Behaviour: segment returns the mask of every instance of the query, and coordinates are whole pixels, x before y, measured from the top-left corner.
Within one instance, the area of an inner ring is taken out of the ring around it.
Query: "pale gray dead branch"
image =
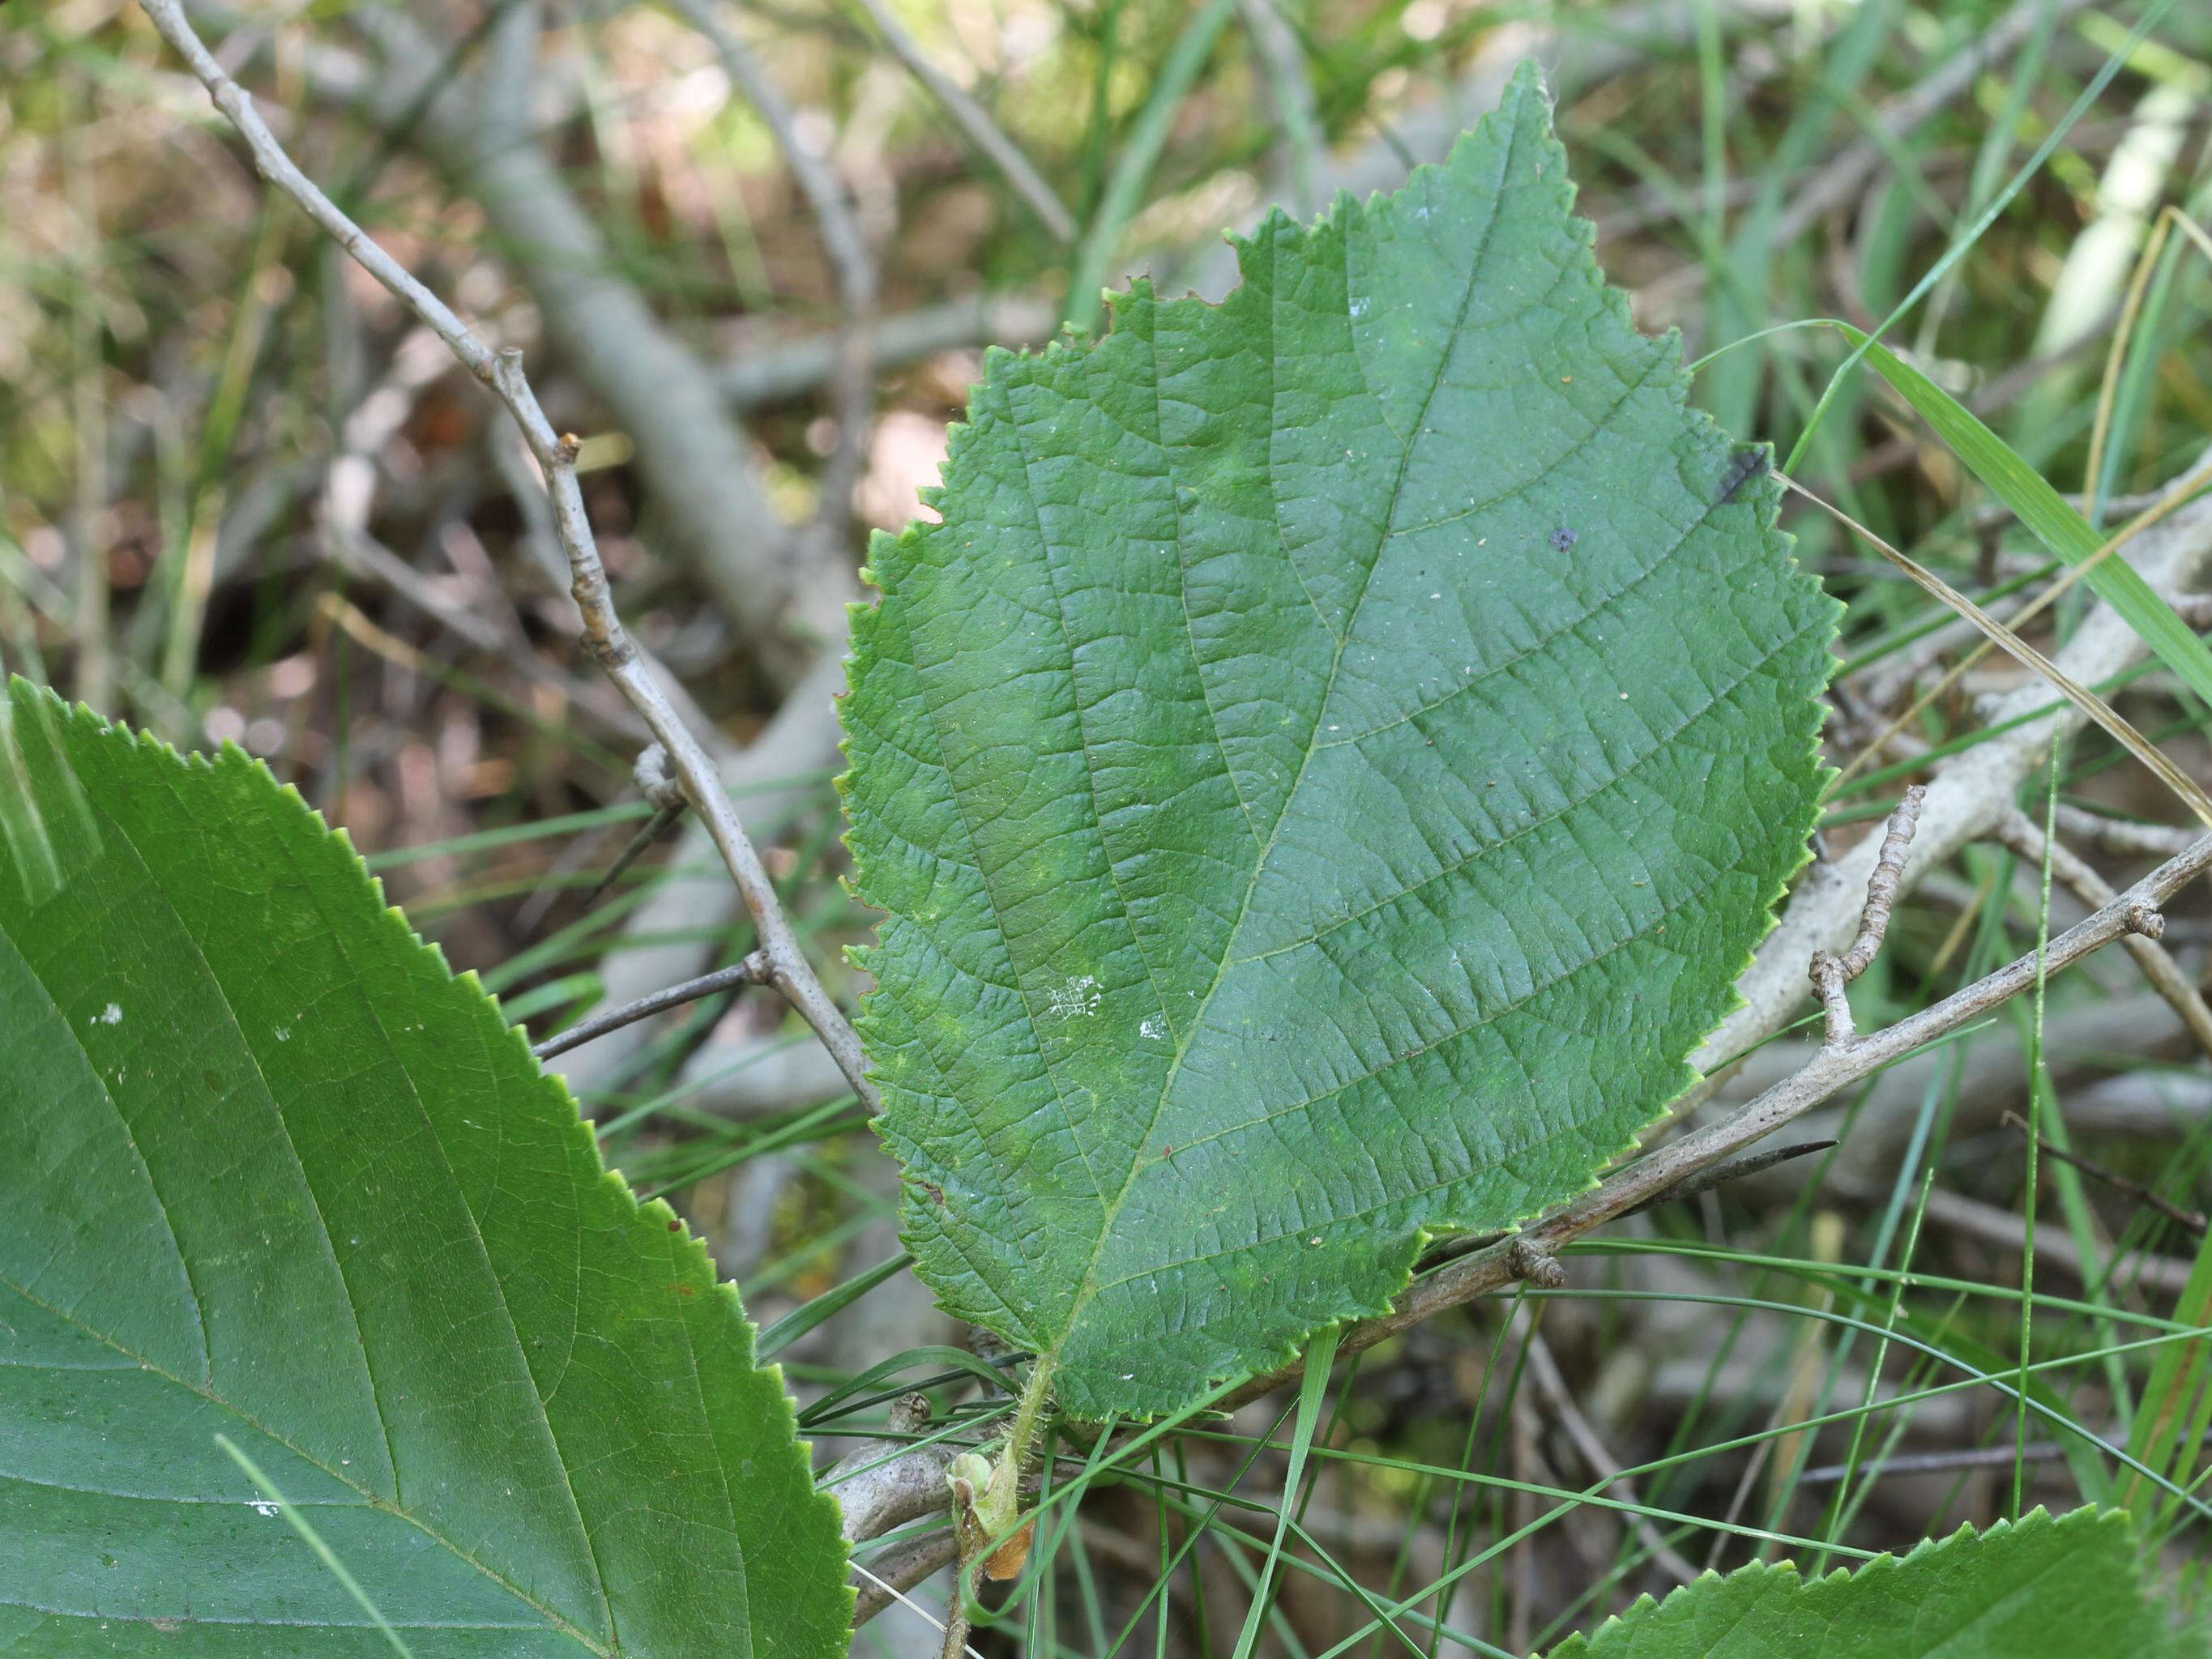
[[[1946,863],[1966,843],[1988,837],[2033,770],[2045,758],[2054,735],[2079,729],[2085,715],[2039,680],[2030,680],[1985,711],[1984,725],[1994,729],[2021,722],[1937,764],[1899,889],[1907,896],[1927,872]],[[1714,1072],[1779,1030],[1804,1000],[1806,964],[1816,950],[1840,950],[1852,936],[1879,851],[1879,837],[1869,836],[1835,860],[1817,865],[1800,880],[1775,931],[1769,934],[1736,988],[1744,1002],[1691,1059],[1700,1072]],[[2192,586],[2212,555],[2212,500],[2199,500],[2141,533],[2123,552],[2153,588],[2167,598]],[[2052,660],[2080,684],[2099,684],[2142,660],[2148,649],[2130,625],[2107,605],[2100,604]]]
[[[596,965],[607,1003],[628,1002],[702,972],[719,947],[710,936],[737,918],[739,894],[715,866],[716,851],[710,830],[695,815],[681,829],[652,892],[626,919],[620,940]],[[744,750],[725,752],[717,772],[724,791],[741,792],[747,815],[760,825],[786,822],[822,797],[822,785],[809,777],[837,765],[839,727],[834,698],[844,683],[843,662],[836,653],[824,653],[790,692],[769,725]],[[646,1023],[624,1027],[562,1056],[558,1066],[574,1092],[585,1100],[617,1085],[657,1028]],[[842,1089],[850,1084],[842,1066],[833,1060]]]
[[[2016,806],[2001,817],[1992,838],[2038,869],[2048,856],[2052,876],[2093,908],[2110,903],[2117,894],[2107,880],[2063,842],[2046,836],[2043,827]],[[2212,1008],[2170,953],[2157,939],[2137,935],[2122,941],[2153,988],[2172,1008],[2206,1054],[2212,1055]]]
[[[797,560],[793,536],[767,494],[748,439],[736,424],[711,368],[659,320],[617,262],[592,218],[538,144],[509,136],[513,118],[488,106],[474,77],[447,78],[447,55],[398,9],[369,7],[349,14],[382,55],[378,66],[325,46],[302,54],[301,68],[319,94],[343,102],[383,129],[398,134],[420,102],[421,118],[404,131],[410,144],[454,179],[483,210],[492,240],[509,254],[539,309],[546,339],[635,444],[636,463],[672,550],[698,576],[774,683],[787,690],[822,652],[842,646],[845,604],[858,594],[853,571],[842,559]]]
[[[1844,988],[1870,965],[1883,943],[1897,897],[1899,880],[1926,793],[1924,785],[1910,787],[1890,817],[1869,881],[1857,936],[1844,951],[1815,951],[1810,960],[1809,976],[1824,1009],[1827,1046],[1833,1047],[1851,1042],[1856,1027]]]
[[[558,535],[573,574],[572,588],[594,656],[653,732],[747,906],[769,967],[769,977],[836,1057],[860,1098],[872,1106],[876,1098],[859,1039],[806,961],[768,874],[723,790],[715,768],[629,641],[614,609],[576,479],[576,439],[554,431],[522,370],[518,351],[495,351],[336,206],[290,160],[241,88],[223,70],[195,32],[179,0],[144,0],[144,9],[164,40],[179,52],[247,143],[258,171],[409,307],[509,410],[545,477]]]
[[[873,367],[878,370],[905,365],[945,351],[996,344],[1017,347],[1036,345],[1050,338],[1057,323],[1059,307],[1045,301],[1016,295],[979,295],[880,319],[872,335]],[[789,398],[813,389],[830,378],[837,365],[838,341],[824,337],[749,347],[724,363],[717,372],[718,384],[732,406],[741,410]]]
[[[907,1442],[928,1423],[931,1409],[927,1395],[910,1394],[894,1401],[888,1415],[889,1431],[905,1438],[866,1441],[822,1474],[818,1483],[839,1495],[847,1541],[857,1542],[881,1535],[909,1521],[946,1506],[945,1468],[962,1447],[945,1443],[907,1450]]]
[[[1559,1423],[1593,1475],[1609,1483],[1607,1490],[1625,1505],[1624,1515],[1653,1562],[1680,1584],[1692,1583],[1700,1574],[1660,1534],[1617,1460],[1582,1413],[1548,1345],[1532,1324],[1527,1336],[1526,1354],[1529,1374],[1547,1412]]]

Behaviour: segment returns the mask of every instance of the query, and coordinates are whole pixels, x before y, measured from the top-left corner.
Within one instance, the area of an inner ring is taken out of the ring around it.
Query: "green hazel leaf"
[[[1109,337],[1025,356],[995,351],[946,463],[939,522],[873,542],[878,606],[855,611],[844,781],[859,895],[884,913],[860,1026],[885,1103],[879,1129],[905,1165],[904,1236],[947,1309],[1040,1354],[1064,1407],[1083,1417],[1175,1411],[1217,1379],[1282,1363],[1321,1325],[1386,1309],[1430,1230],[1499,1228],[1573,1194],[1692,1080],[1685,1058],[1715,1026],[1804,844],[1825,776],[1814,751],[1836,611],[1774,527],[1778,489],[1686,403],[1678,342],[1643,337],[1596,268],[1537,75],[1524,68],[1496,114],[1394,197],[1340,204],[1310,229],[1274,215],[1240,249],[1243,285],[1220,305],[1121,295]]]
[[[1904,1558],[1888,1555],[1808,1582],[1789,1563],[1747,1565],[1725,1577],[1711,1572],[1670,1593],[1662,1603],[1644,1596],[1628,1612],[1552,1650],[1549,1659],[2152,1659],[2203,1651],[2194,1641],[2185,1646],[2141,1586],[2136,1543],[2124,1512],[2081,1508],[2056,1519],[2039,1508],[2016,1522],[1998,1522],[1978,1535],[1969,1526],[1945,1539],[1925,1540]]]
[[[842,1656],[851,1608],[835,1502],[817,1493],[779,1372],[758,1366],[738,1299],[665,1204],[641,1204],[601,1163],[592,1132],[491,1000],[409,931],[343,837],[240,750],[188,759],[16,681],[0,712],[0,1649],[21,1654],[390,1655],[387,1638],[216,1437],[227,1437],[328,1548],[416,1657]]]

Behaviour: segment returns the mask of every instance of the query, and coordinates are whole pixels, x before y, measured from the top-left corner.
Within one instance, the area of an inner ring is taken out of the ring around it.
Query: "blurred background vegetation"
[[[868,925],[842,890],[833,693],[868,532],[917,514],[985,349],[1099,325],[1098,290],[1135,274],[1218,296],[1235,278],[1219,231],[1396,182],[1489,107],[1515,62],[1541,59],[1601,261],[1647,329],[1680,329],[1699,401],[1739,437],[1797,446],[1796,479],[2005,614],[2049,583],[2053,566],[1948,448],[1868,375],[1812,413],[1846,346],[1829,317],[1887,336],[2100,524],[2189,468],[2212,433],[2207,261],[2185,234],[2166,239],[2115,355],[2123,299],[2161,210],[2212,206],[2212,8],[2056,0],[1672,0],[1548,6],[1453,0],[315,0],[191,8],[308,172],[419,276],[526,360],[556,422],[586,437],[586,493],[623,616],[697,714],[834,991],[862,989],[840,954]],[[748,950],[745,922],[704,843],[674,831],[594,894],[649,812],[629,780],[641,730],[584,653],[532,469],[499,410],[396,305],[255,179],[234,137],[122,0],[20,0],[0,9],[0,654],[9,666],[188,748],[239,742],[346,830],[415,921],[539,1036]],[[2130,1490],[2091,1440],[2036,1430],[2023,1456],[2002,1390],[1920,1391],[2016,1360],[2027,1215],[2041,1212],[2030,1332],[2040,1399],[2111,1445],[2151,1443],[2185,1486],[2203,1469],[2203,1344],[2159,1339],[2159,1320],[2206,1323],[2212,1069],[2183,1021],[2114,955],[1832,1109],[1837,1151],[1637,1219],[1573,1263],[1574,1291],[1462,1310],[1363,1358],[1331,1402],[1264,1644],[1285,1656],[1339,1652],[1392,1596],[1452,1580],[1362,1652],[1525,1653],[1701,1567],[1783,1553],[1836,1565],[2033,1504],[2135,1500],[2185,1604],[2199,1593],[2205,1532],[2195,1510]],[[979,1434],[1001,1405],[949,1352],[969,1344],[902,1267],[891,1170],[833,1069],[771,998],[717,997],[560,1060],[633,1185],[679,1206],[773,1334],[826,1462],[911,1387]],[[1210,1652],[1233,1647],[1280,1486],[1279,1399],[1244,1409],[1091,1500],[1031,1602],[975,1639],[989,1653]],[[2021,670],[1995,656],[1944,684],[1978,637],[1863,544],[1792,501],[1800,556],[1849,604],[1831,732],[1833,842],[1854,840],[1933,759],[1970,750]],[[2039,869],[2003,847],[1972,846],[1920,887],[1860,997],[1863,1025],[1911,1011],[2032,946],[2045,919]],[[2027,790],[2110,820],[2179,821],[2174,801],[2101,737],[2080,737]],[[2155,665],[2106,689],[2136,726],[2212,783],[2204,705]],[[2034,1194],[2014,1113],[2029,1108],[2119,1181],[2046,1158]],[[934,1652],[923,1620],[896,1606],[862,1631],[861,1652]],[[2166,941],[2194,984],[2212,953],[2200,902],[2178,906]],[[2096,830],[2100,866],[2122,884],[2165,842]],[[1735,1097],[1804,1051],[1796,1031],[1747,1061]],[[2030,635],[2056,649],[2085,614],[2077,592]],[[1561,1502],[1631,1468],[1601,1503]],[[2082,914],[2062,884],[2050,926]]]

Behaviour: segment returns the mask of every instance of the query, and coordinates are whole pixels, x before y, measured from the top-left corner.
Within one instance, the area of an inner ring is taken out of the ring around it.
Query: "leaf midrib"
[[[1408,435],[1401,436],[1398,471],[1389,493],[1388,514],[1355,602],[1347,613],[1342,635],[1334,637],[1329,680],[1316,701],[1314,724],[1297,773],[1285,793],[1265,846],[1256,858],[1237,916],[1226,935],[1232,943],[1242,928],[1279,837],[1281,826],[1318,750],[1317,739],[1352,638],[1395,532],[1394,523],[1412,461],[1425,433],[1426,417],[1466,325],[1492,235],[1500,218],[1504,188],[1522,139],[1517,106],[1491,195],[1491,209],[1468,265],[1461,301],[1450,331],[1439,351],[1431,383]],[[1226,961],[1218,968],[1171,1060],[1120,1190],[1103,1216],[1082,1279],[1070,1300],[1050,1355],[1040,1354],[1040,1364],[1051,1367],[1086,1306],[1106,1287],[1097,1283],[1101,1264],[1143,1167],[1142,1149],[1148,1146],[1211,1005],[1228,977]],[[1179,582],[1178,593],[1189,631],[1188,589]],[[1348,315],[1346,325],[1353,337],[1353,360],[1358,365],[1356,319]],[[1281,352],[1273,340],[1271,311],[1271,374]],[[1351,283],[1350,239],[1346,240],[1346,294]],[[1205,665],[1193,654],[1194,668],[1202,685]],[[1124,922],[1136,938],[1135,922],[1124,905]],[[1286,561],[1290,556],[1286,544],[1280,549]],[[1275,499],[1272,476],[1269,498]]]

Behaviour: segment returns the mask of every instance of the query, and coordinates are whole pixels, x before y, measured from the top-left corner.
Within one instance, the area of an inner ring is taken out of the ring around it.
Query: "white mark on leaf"
[[[118,1004],[110,1001],[100,1013],[94,1017],[93,1023],[112,1026],[119,1024],[125,1016]]]
[[[1139,1029],[1140,1035],[1146,1039],[1157,1041],[1164,1038],[1166,1035],[1164,1021],[1161,1015],[1148,1016],[1140,1023]]]
[[[250,1500],[250,1505],[256,1513],[264,1517],[275,1517],[280,1513],[279,1506],[274,1502],[264,1499]]]
[[[1095,975],[1084,975],[1072,978],[1063,986],[1049,992],[1049,1013],[1063,1018],[1087,1017],[1097,1013],[1103,997],[1097,988],[1098,981]]]

